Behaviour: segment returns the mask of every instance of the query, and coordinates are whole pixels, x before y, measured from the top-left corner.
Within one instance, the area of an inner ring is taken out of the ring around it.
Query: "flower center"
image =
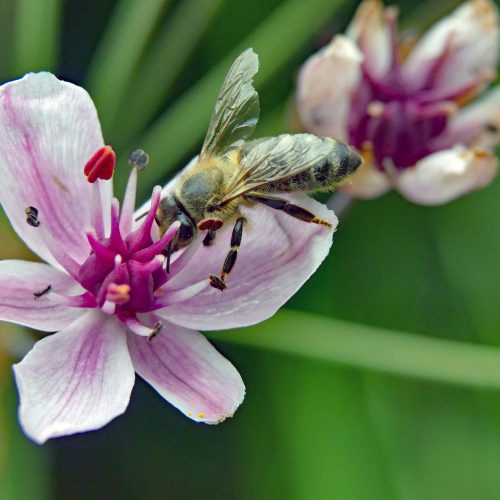
[[[484,83],[484,75],[474,78],[461,88],[445,89],[435,84],[437,77],[450,60],[450,50],[444,50],[443,55],[426,68],[426,76],[417,88],[404,72],[404,57],[409,51],[406,44],[398,42],[397,29],[397,11],[388,7],[386,14],[391,40],[391,59],[384,74],[376,75],[370,68],[368,59],[363,64],[362,82],[353,97],[348,127],[350,142],[358,149],[373,160],[376,166],[383,171],[390,171],[414,166],[417,161],[430,154],[444,147],[440,137],[446,129],[449,117],[462,105],[476,94]]]
[[[163,327],[152,315],[147,322],[154,326],[145,327],[138,318],[136,314],[151,313],[168,305],[190,299],[208,285],[208,279],[179,288],[178,280],[173,280],[174,284],[169,283],[174,274],[180,274],[196,250],[196,245],[185,251],[173,264],[172,269],[167,269],[166,250],[176,235],[180,224],[175,222],[159,239],[155,238],[155,216],[160,202],[161,187],[156,185],[152,194],[150,208],[139,221],[134,219],[134,213],[138,170],[144,169],[148,161],[147,155],[142,150],[134,151],[129,160],[132,169],[121,210],[117,199],[113,199],[108,214],[102,194],[103,186],[102,182],[111,179],[114,171],[116,156],[110,145],[99,149],[86,164],[84,171],[88,181],[93,184],[94,196],[91,211],[92,230],[87,232],[90,253],[83,263],[78,263],[61,249],[45,230],[43,220],[38,218],[38,209],[29,206],[25,211],[27,223],[41,232],[42,237],[53,256],[86,291],[78,296],[63,296],[49,284],[45,290],[33,292],[36,298],[46,294],[52,301],[69,306],[89,308],[98,307],[108,314],[115,314],[134,332],[151,338]],[[110,219],[109,229],[106,229],[106,218]]]

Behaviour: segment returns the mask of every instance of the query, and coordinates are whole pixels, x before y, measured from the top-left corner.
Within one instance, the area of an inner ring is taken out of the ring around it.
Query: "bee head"
[[[157,219],[161,232],[164,233],[173,223],[177,221],[181,224],[176,237],[173,252],[188,245],[191,243],[196,233],[196,225],[186,210],[176,198],[172,194],[168,194],[161,200],[157,214]]]

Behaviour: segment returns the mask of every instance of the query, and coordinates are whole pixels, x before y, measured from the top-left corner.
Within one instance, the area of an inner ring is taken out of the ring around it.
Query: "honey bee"
[[[216,231],[228,222],[234,223],[229,251],[223,264],[220,276],[210,275],[210,284],[221,291],[227,288],[226,278],[235,265],[245,222],[238,209],[241,204],[263,204],[271,209],[280,210],[293,217],[302,221],[330,226],[329,222],[319,218],[309,211],[275,195],[280,193],[331,190],[348,175],[356,170],[362,161],[360,156],[351,148],[339,141],[310,134],[288,134],[245,141],[255,128],[260,111],[258,95],[251,82],[258,69],[259,61],[252,49],[247,49],[235,61],[228,72],[218,96],[201,152],[194,166],[187,168],[178,175],[161,201],[156,216],[161,235],[177,220],[180,224],[174,245],[168,247],[168,258],[172,252],[191,244],[198,231],[207,231],[203,244],[208,246],[215,239]]]

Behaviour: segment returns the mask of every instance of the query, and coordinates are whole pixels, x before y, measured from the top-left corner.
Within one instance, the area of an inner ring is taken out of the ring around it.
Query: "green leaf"
[[[13,72],[18,76],[30,71],[47,70],[54,71],[56,66],[59,48],[61,5],[60,0],[16,0],[15,5],[14,28]]]
[[[272,446],[271,458],[260,455],[259,461],[271,461],[273,456],[280,457],[281,473],[287,476],[284,483],[291,492],[290,498],[305,499],[349,499],[396,500],[393,490],[384,450],[372,428],[371,419],[364,400],[362,374],[357,370],[307,359],[262,352],[250,353],[252,365],[250,376],[260,381],[257,391],[272,391],[271,403],[261,402],[261,411],[271,412],[275,419],[256,425],[240,438],[247,441],[247,449],[256,448],[255,453],[266,448],[266,441],[260,437],[260,428],[270,426],[275,434]],[[250,498],[267,498],[264,491],[257,491]],[[252,395],[249,387],[249,397],[263,399],[263,395]],[[251,484],[250,488],[255,489],[256,485]]]
[[[491,499],[497,498],[500,491],[500,478],[498,471],[500,460],[500,448],[498,436],[493,430],[491,413],[484,412],[476,391],[458,387],[444,387],[421,382],[404,380],[375,375],[366,375],[364,386],[367,407],[372,417],[372,430],[385,450],[386,461],[397,490],[397,498],[403,500],[442,500],[446,499],[467,500],[472,498]]]
[[[500,306],[499,302],[500,290],[500,267],[499,263],[500,235],[500,219],[498,215],[498,201],[500,197],[500,178],[497,177],[491,186],[481,192],[472,194],[445,206],[440,207],[429,214],[429,226],[437,243],[436,247],[447,279],[461,300],[473,326],[476,338],[484,342],[500,345]]]
[[[134,72],[121,100],[118,112],[109,131],[118,143],[117,147],[129,143],[134,136],[143,131],[145,126],[153,117],[170,91],[174,82],[221,4],[223,0],[185,0],[177,5],[176,9],[167,19],[159,34],[148,49],[142,60]]]
[[[158,20],[159,16],[170,0],[121,0],[117,5],[104,35],[93,59],[88,75],[88,87],[101,117],[101,123],[105,132],[112,122],[118,106],[145,46]]]
[[[3,380],[0,389],[0,403],[6,419],[0,421],[0,425],[5,425],[5,429],[2,429],[2,435],[6,438],[0,445],[6,447],[6,459],[4,469],[0,471],[0,500],[22,499],[39,500],[50,498],[50,459],[47,447],[38,446],[29,440],[22,432],[17,422],[17,414],[16,410],[17,398],[13,380],[5,384]],[[0,376],[6,376],[2,372]]]
[[[210,338],[332,362],[407,377],[411,377],[438,382],[478,387],[500,388],[500,349],[468,343],[433,338],[401,332],[392,331],[291,310],[283,310],[266,322],[242,330],[210,333]]]

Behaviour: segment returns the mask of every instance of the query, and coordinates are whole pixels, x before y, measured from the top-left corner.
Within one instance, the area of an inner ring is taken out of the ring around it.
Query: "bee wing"
[[[223,154],[228,147],[240,140],[247,138],[253,131],[258,120],[260,108],[258,95],[252,84],[252,79],[257,72],[259,64],[258,57],[251,49],[247,49],[235,60],[226,77],[219,93],[200,155],[200,160],[208,156]]]
[[[276,137],[251,141],[243,145],[240,150],[240,168],[228,186],[223,197],[219,202],[223,204],[250,191],[266,184],[280,180],[285,180],[313,167],[334,154],[339,143],[332,139],[324,138],[309,134],[284,134]]]

